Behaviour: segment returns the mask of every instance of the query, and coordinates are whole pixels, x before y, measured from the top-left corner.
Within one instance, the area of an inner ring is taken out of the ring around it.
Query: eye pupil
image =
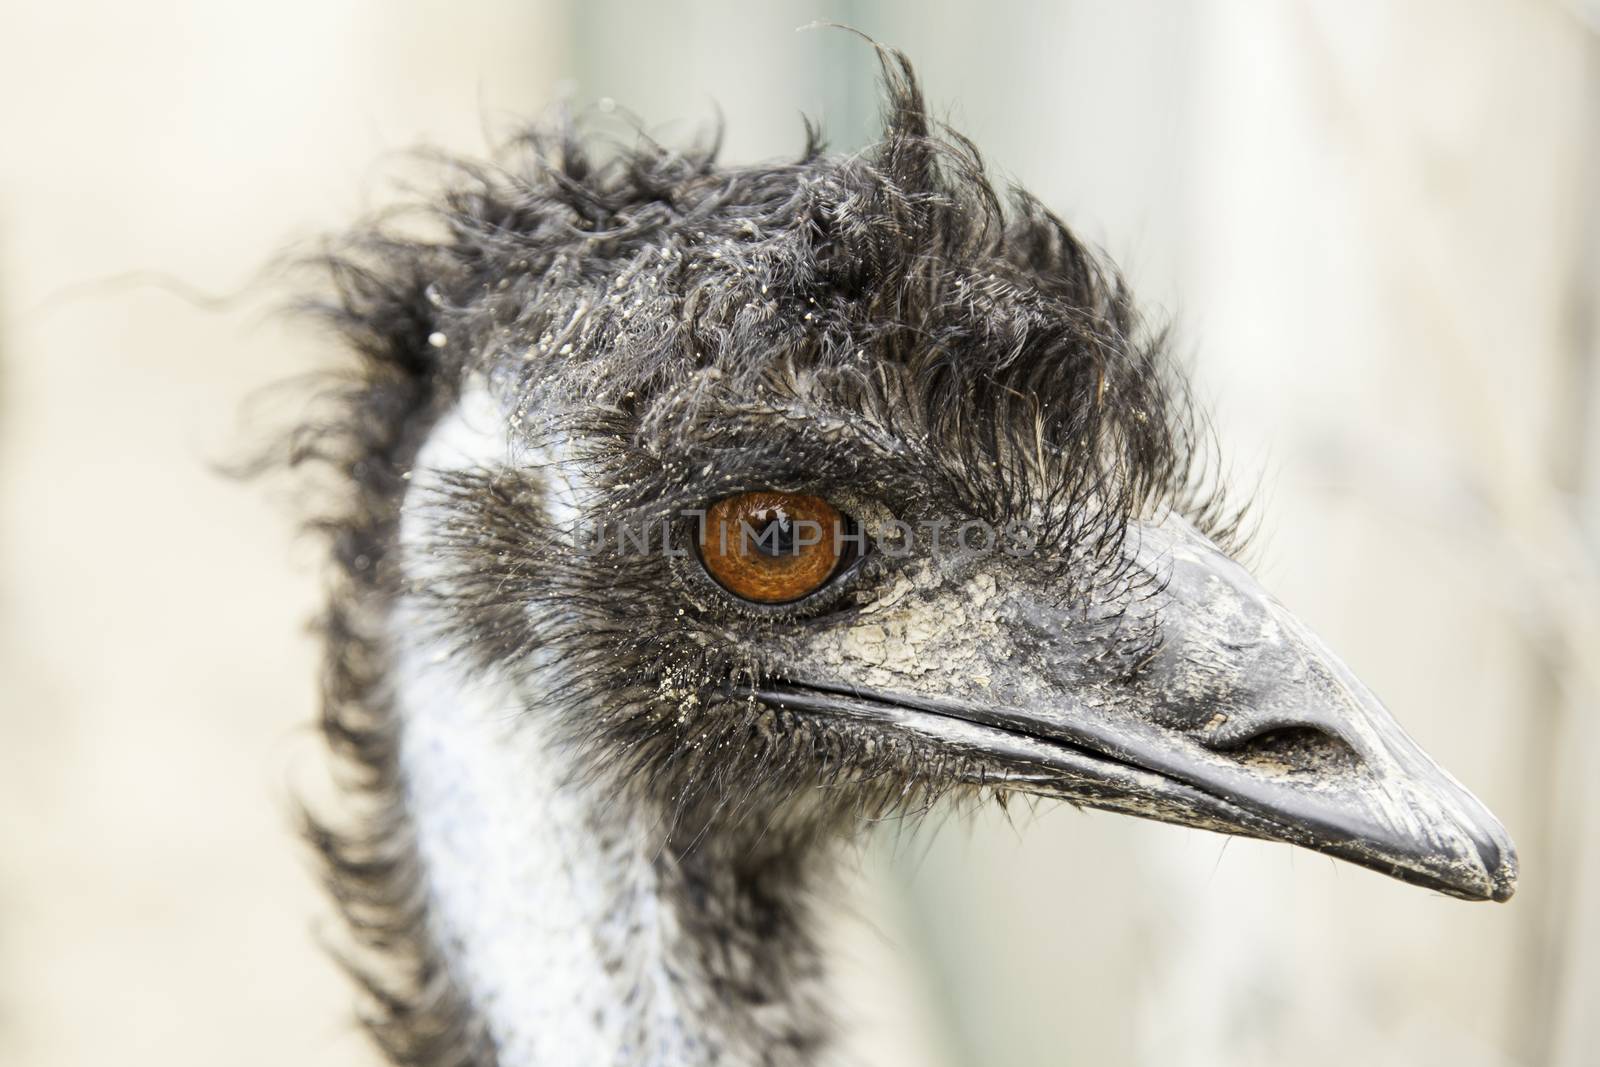
[[[753,540],[754,549],[769,557],[776,558],[795,554],[797,550],[797,541],[794,522],[785,514],[780,513],[773,516],[760,526]]]

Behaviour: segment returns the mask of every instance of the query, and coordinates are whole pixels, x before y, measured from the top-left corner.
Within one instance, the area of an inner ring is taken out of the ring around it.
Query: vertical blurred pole
[[[1600,1017],[1593,1008],[1600,996],[1600,912],[1592,905],[1600,887],[1600,777],[1594,773],[1594,754],[1600,751],[1600,694],[1592,686],[1596,673],[1571,671],[1559,696],[1570,716],[1569,739],[1549,780],[1549,803],[1556,808],[1565,891],[1559,907],[1544,916],[1522,975],[1529,985],[1526,1042],[1539,1058],[1555,1067],[1579,1067],[1593,1062],[1600,1043]],[[1587,232],[1585,255],[1575,271],[1571,290],[1573,329],[1571,351],[1574,402],[1568,420],[1571,462],[1564,483],[1572,489],[1581,550],[1586,553],[1591,573],[1600,570],[1600,195],[1600,1],[1576,0],[1571,12],[1586,38],[1582,131],[1586,138],[1584,191],[1575,216]],[[1568,656],[1591,661],[1598,650],[1589,645],[1568,641]]]
[[[863,43],[835,29],[800,30],[816,21],[852,22],[857,16],[855,0],[819,4],[790,0],[755,7],[732,0],[708,0],[682,5],[634,5],[615,0],[570,1],[571,51],[577,83],[575,105],[580,108],[608,99],[637,116],[645,130],[670,147],[686,144],[696,132],[709,132],[715,117],[725,121],[724,158],[742,162],[795,156],[803,145],[802,113],[823,122],[833,149],[851,151],[863,141],[874,107],[873,65]]]

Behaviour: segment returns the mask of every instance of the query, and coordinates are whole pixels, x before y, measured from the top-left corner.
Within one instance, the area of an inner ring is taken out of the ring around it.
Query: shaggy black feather
[[[698,596],[679,563],[659,553],[581,552],[546,517],[540,471],[465,472],[437,490],[443,521],[424,550],[448,573],[428,588],[404,589],[395,549],[400,500],[419,442],[472,376],[481,375],[504,405],[514,434],[532,446],[560,437],[581,452],[595,490],[590,512],[615,524],[657,525],[729,492],[774,485],[797,490],[854,487],[909,523],[930,518],[1026,525],[1059,577],[1130,610],[1107,612],[1106,669],[1131,671],[1158,638],[1120,548],[1129,520],[1176,508],[1225,542],[1233,526],[1219,497],[1198,487],[1204,435],[1158,333],[1144,327],[1119,276],[1033,198],[1011,189],[1008,208],[969,141],[933,127],[909,63],[881,49],[888,102],[883,141],[859,156],[829,157],[809,125],[804,153],[789,165],[718,166],[714,149],[675,152],[649,142],[599,158],[573,125],[526,133],[498,164],[454,163],[423,238],[381,224],[342,240],[324,260],[332,292],[312,304],[359,360],[291,445],[291,461],[322,463],[336,473],[331,505],[316,521],[330,536],[336,568],[326,625],[324,732],[349,767],[355,818],[308,823],[357,946],[351,964],[370,994],[369,1027],[392,1060],[416,1065],[493,1063],[494,1051],[426,935],[424,894],[404,812],[383,620],[400,594],[431,602],[441,633],[473,661],[505,670],[539,649],[568,682],[548,703],[565,707],[576,772],[622,784],[616,803],[663,803],[674,819],[665,844],[684,855],[715,831],[752,899],[769,900],[810,845],[848,823],[926,804],[945,789],[982,787],[983,769],[901,740],[761,707],[737,694],[781,669],[785,635],[868,601],[895,563],[878,553],[828,603],[762,612]],[[830,812],[788,816],[788,799],[829,783]]]

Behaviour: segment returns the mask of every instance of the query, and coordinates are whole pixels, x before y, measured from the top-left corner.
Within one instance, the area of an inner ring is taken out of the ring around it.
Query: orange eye
[[[756,603],[777,604],[799,600],[822,587],[851,553],[859,535],[852,532],[854,524],[823,499],[812,495],[765,491],[739,494],[722,499],[709,508],[700,534],[699,551],[705,568],[717,582],[734,595]]]

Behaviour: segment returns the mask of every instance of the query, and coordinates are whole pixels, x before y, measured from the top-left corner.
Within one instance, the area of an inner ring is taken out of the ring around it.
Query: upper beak
[[[1427,756],[1347,667],[1245,571],[1181,519],[1141,526],[1134,560],[1162,583],[1141,605],[1159,625],[1160,643],[1135,669],[1106,676],[1102,646],[1083,649],[1084,611],[1000,570],[983,625],[931,636],[925,623],[896,629],[894,612],[951,609],[902,602],[866,624],[919,641],[932,662],[970,663],[972,649],[939,648],[986,631],[981,668],[898,674],[893,655],[858,664],[837,651],[802,657],[793,678],[757,691],[766,703],[881,725],[925,740],[969,769],[969,778],[1062,797],[1086,805],[1229,833],[1290,842],[1465,899],[1505,901],[1514,891],[1518,871],[1514,847],[1502,825],[1472,794]]]

